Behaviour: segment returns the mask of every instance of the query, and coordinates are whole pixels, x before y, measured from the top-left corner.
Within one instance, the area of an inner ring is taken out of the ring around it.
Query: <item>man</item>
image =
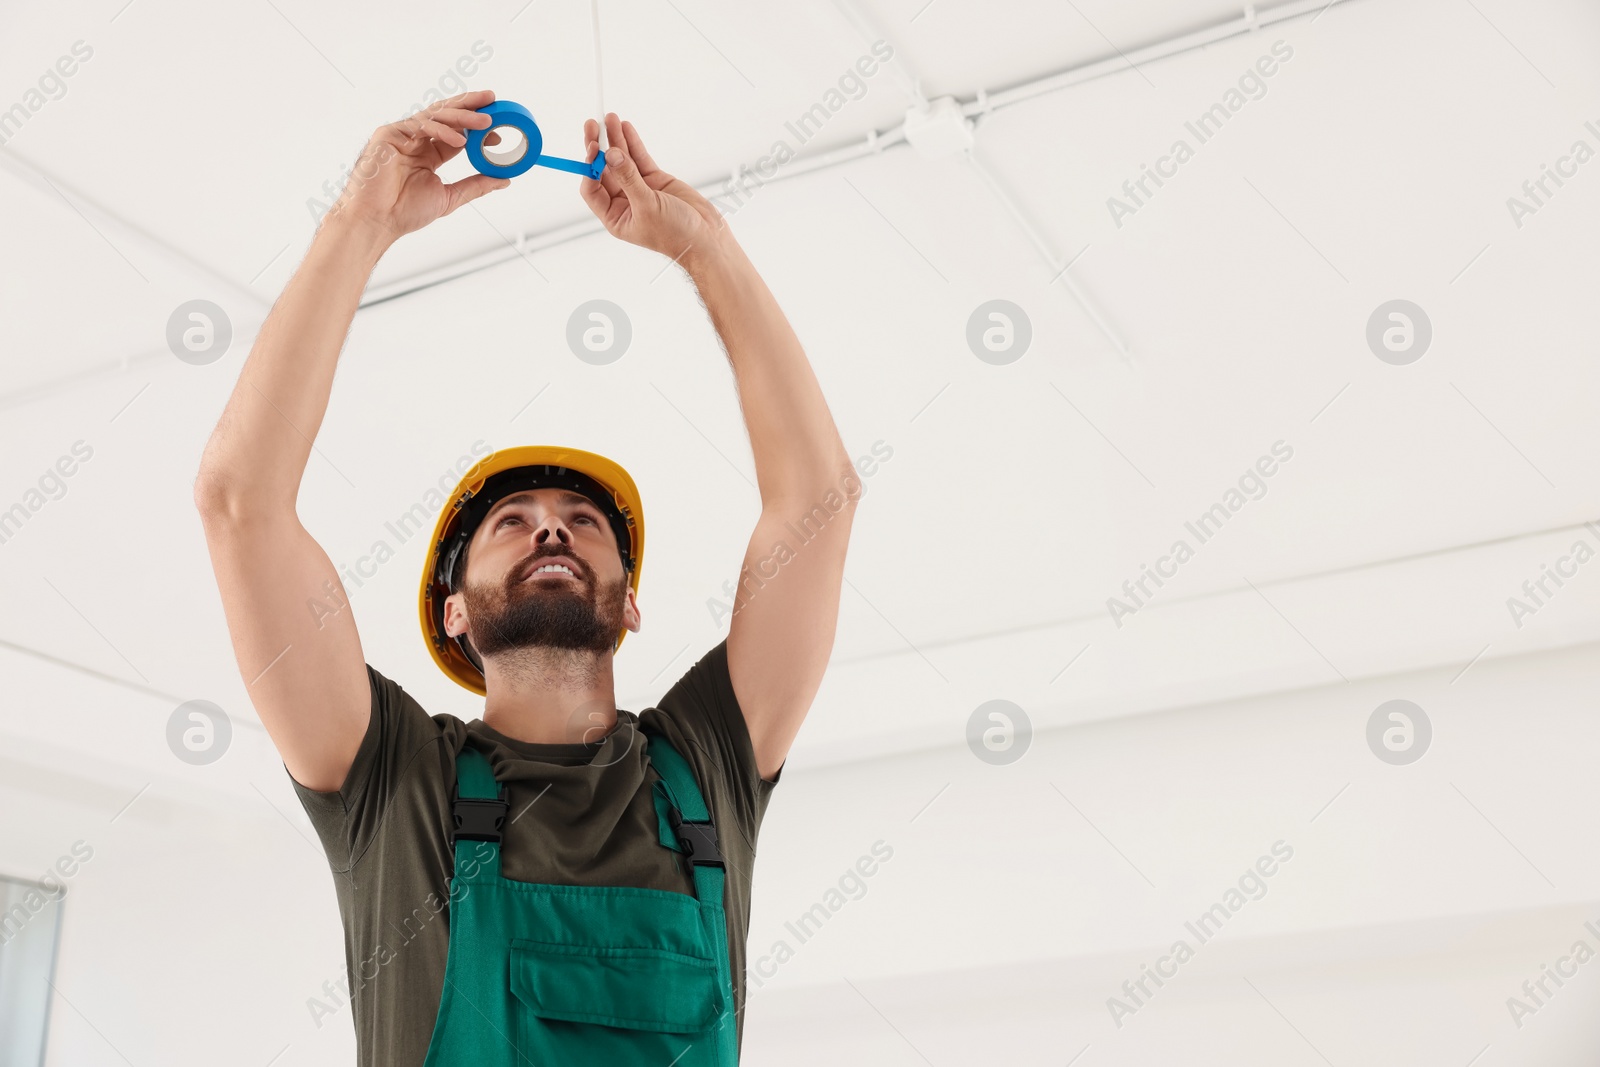
[[[860,485],[811,368],[781,310],[715,209],[691,187],[657,167],[633,126],[608,113],[606,165],[599,180],[581,179],[581,195],[611,235],[675,259],[694,281],[732,364],[757,470],[762,510],[744,559],[729,634],[689,669],[655,707],[637,715],[614,707],[613,657],[625,632],[641,630],[638,581],[644,531],[637,490],[621,467],[591,453],[545,445],[503,450],[468,472],[438,523],[424,576],[421,607],[431,654],[452,678],[485,697],[482,719],[427,714],[401,687],[368,664],[350,610],[326,607],[339,575],[295,514],[299,483],[328,402],[337,358],[371,269],[396,239],[510,182],[478,174],[445,186],[434,172],[465,145],[464,130],[488,128],[489,91],[463,93],[378,130],[261,330],[203,457],[194,490],[242,678],[330,858],[345,930],[348,977],[310,1005],[318,1019],[350,1002],[361,1065],[586,1061],[732,1065],[742,1040],[745,947],[755,838],[770,794],[832,653],[849,530]],[[589,159],[599,151],[599,124],[585,123]]]

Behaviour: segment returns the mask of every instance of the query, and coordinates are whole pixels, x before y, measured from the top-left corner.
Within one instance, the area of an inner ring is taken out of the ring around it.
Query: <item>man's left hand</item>
[[[658,167],[631,122],[622,122],[615,113],[608,113],[605,120],[609,143],[605,167],[599,180],[582,178],[580,193],[611,235],[661,253],[677,261],[711,250],[728,234],[721,213],[693,187]],[[585,123],[586,156],[591,159],[598,150],[599,125],[592,118]]]

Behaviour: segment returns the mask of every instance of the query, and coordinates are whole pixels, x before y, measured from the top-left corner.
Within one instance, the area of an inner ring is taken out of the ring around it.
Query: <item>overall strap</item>
[[[482,752],[465,744],[457,756],[456,763],[458,777],[457,792],[460,797],[494,800],[499,797],[499,788],[487,759]]]
[[[691,768],[685,759],[658,730],[641,727],[645,735],[649,760],[661,777],[655,792],[658,817],[664,817],[666,824],[660,827],[662,843],[683,854],[692,871],[698,898],[703,902],[722,902],[725,862],[719,847],[717,833]]]
[[[505,789],[495,781],[491,767],[484,753],[465,744],[456,757],[456,794],[453,800],[453,840],[458,856],[466,841],[493,842],[496,854],[509,805]]]

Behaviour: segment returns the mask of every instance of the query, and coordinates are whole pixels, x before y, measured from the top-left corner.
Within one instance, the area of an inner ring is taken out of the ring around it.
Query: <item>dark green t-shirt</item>
[[[435,1026],[447,959],[454,759],[469,735],[507,789],[510,805],[502,846],[502,876],[513,880],[555,884],[646,887],[695,895],[692,874],[674,851],[661,846],[640,720],[658,726],[691,766],[715,824],[726,862],[725,903],[738,1039],[742,1048],[745,964],[752,870],[758,829],[777,778],[760,779],[749,734],[730,683],[724,639],[692,666],[655,707],[638,715],[618,708],[616,727],[594,744],[535,744],[509,738],[476,719],[468,723],[448,714],[430,716],[402,687],[367,665],[372,697],[370,724],[344,784],[337,792],[315,792],[290,779],[323,844],[332,869],[345,935],[348,987],[307,1001],[319,1028],[352,1014],[360,1067],[421,1067]]]

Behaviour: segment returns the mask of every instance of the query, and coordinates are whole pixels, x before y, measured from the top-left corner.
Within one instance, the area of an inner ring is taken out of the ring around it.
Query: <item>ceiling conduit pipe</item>
[[[967,117],[1001,109],[1087,81],[1128,70],[1129,66],[1175,55],[1268,25],[1309,14],[1319,15],[1340,0],[1293,0],[1287,3],[1234,18],[1211,27],[1174,36],[1124,54],[1103,59],[995,91],[978,90],[973,101],[960,106]],[[518,254],[515,248],[501,247],[368,289],[360,306],[365,307],[507,261]],[[785,166],[764,183],[787,180],[861,158],[906,142],[904,122],[890,129],[869,132],[863,140],[828,152],[802,156]],[[536,251],[602,230],[597,220],[590,219],[526,236],[526,248]],[[725,178],[694,183],[696,189],[709,198],[723,195]],[[923,99],[917,80],[906,73],[901,65],[896,76],[914,99]],[[859,19],[851,18],[852,25],[862,33]]]
[[[976,92],[973,100],[960,105],[961,113],[968,118],[1008,107],[1098,78],[1126,71],[1133,65],[1155,61],[1309,14],[1313,22],[1341,0],[1292,0],[1261,11],[1244,4],[1240,16],[1207,28],[1178,35],[1126,53],[1084,64],[999,90]],[[508,244],[380,285],[369,287],[359,305],[363,308],[494,266],[519,256],[602,231],[598,221],[591,218],[539,232],[520,231]],[[852,161],[907,142],[903,123],[884,131],[871,131],[855,143],[827,152],[797,158],[765,182],[785,180]],[[31,387],[20,394],[0,396],[0,407],[15,406],[92,379],[120,372],[121,366],[103,366],[91,371]],[[723,195],[723,179],[695,184],[707,198]],[[908,94],[923,100],[917,80],[906,75]],[[159,352],[133,357],[135,362],[158,356]],[[250,300],[266,303],[253,291]],[[1120,353],[1124,347],[1113,339]]]

